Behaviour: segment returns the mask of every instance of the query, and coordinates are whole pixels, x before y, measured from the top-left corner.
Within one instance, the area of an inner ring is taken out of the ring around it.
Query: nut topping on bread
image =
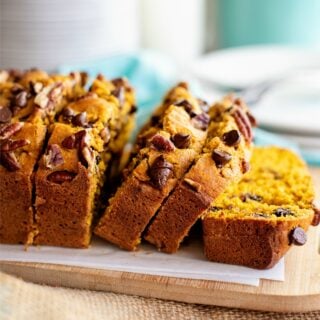
[[[46,155],[44,157],[45,166],[50,169],[52,169],[64,163],[64,161],[62,153],[60,148],[59,145],[55,144],[53,144],[48,146]]]
[[[76,174],[72,172],[64,171],[55,171],[47,176],[47,180],[54,183],[59,184],[61,184],[65,182],[69,182],[73,180]]]
[[[220,150],[217,149],[212,152],[212,159],[213,159],[215,163],[218,168],[221,168],[226,164],[231,161],[232,157],[228,152],[221,150]]]
[[[0,163],[9,171],[16,171],[20,169],[21,167],[16,158],[15,154],[13,152],[10,152],[6,153],[0,153]]]
[[[297,227],[293,229],[289,235],[289,239],[290,243],[294,244],[295,245],[300,246],[304,245],[307,241],[307,236],[305,232],[302,228],[298,227]]]
[[[232,114],[235,119],[236,122],[240,131],[246,140],[246,141],[251,142],[253,138],[252,127],[250,121],[244,111],[239,108],[235,108],[232,110]]]
[[[155,134],[150,140],[151,146],[155,148],[156,150],[161,151],[168,152],[173,151],[175,147],[174,146],[172,142],[170,140],[159,134]]]
[[[150,167],[148,171],[149,177],[150,175],[151,182],[156,188],[161,189],[164,187],[168,179],[169,179],[173,172],[173,165],[164,159],[163,155],[161,155],[155,159],[153,163]]]
[[[172,140],[174,144],[177,148],[183,149],[188,148],[190,144],[191,136],[189,134],[177,133],[172,138]]]
[[[0,140],[5,139],[7,139],[21,130],[24,124],[22,122],[18,122],[18,123],[7,124],[0,127]]]

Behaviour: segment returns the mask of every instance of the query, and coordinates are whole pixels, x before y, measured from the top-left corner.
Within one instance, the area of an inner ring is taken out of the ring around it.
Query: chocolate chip
[[[61,143],[64,148],[69,149],[73,149],[75,148],[75,144],[76,140],[75,135],[71,135],[71,136],[65,138],[62,142],[63,143]]]
[[[87,117],[87,113],[86,112],[82,112],[78,114],[72,118],[72,124],[75,126],[83,127],[87,127],[88,125]]]
[[[212,152],[212,158],[214,161],[217,167],[220,168],[224,166],[226,164],[231,161],[232,157],[229,153],[225,152],[226,151],[218,150],[217,149]]]
[[[290,209],[284,208],[278,208],[274,210],[273,213],[275,216],[279,217],[294,216],[294,214]]]
[[[21,122],[16,122],[18,123],[8,124],[4,125],[0,127],[0,139],[7,139],[12,136],[16,133],[20,131],[22,128],[24,124]]]
[[[299,246],[301,246],[305,244],[307,240],[307,236],[304,230],[300,227],[296,227],[290,232],[289,237],[289,243],[292,244]]]
[[[94,163],[94,154],[92,149],[87,146],[86,146],[80,150],[79,151],[79,155],[80,161],[84,166],[88,168],[89,167]]]
[[[240,199],[244,202],[248,201],[246,200],[251,200],[255,201],[260,202],[263,200],[263,197],[258,195],[249,193],[245,193],[240,196]]]
[[[10,92],[14,95],[16,95],[21,92],[25,90],[24,89],[21,85],[17,84],[14,84],[10,91],[12,91]]]
[[[66,107],[66,109],[65,107],[61,113],[61,114],[63,118],[63,120],[69,123],[71,123],[72,120],[75,115],[75,113],[72,108]]]
[[[182,101],[179,101],[175,103],[174,104],[174,105],[179,107],[183,107],[188,114],[192,117],[196,116],[196,114],[193,110],[193,106],[192,105],[189,101],[185,100],[180,100]]]
[[[203,130],[205,131],[208,127],[210,119],[208,115],[209,114],[204,113],[200,113],[202,114],[197,115],[192,119],[192,123],[194,127],[198,129]]]
[[[151,118],[151,125],[154,126],[158,125],[160,121],[160,116],[153,115]]]
[[[126,86],[126,82],[124,78],[116,78],[111,80],[112,84],[116,87],[121,87]]]
[[[11,118],[12,118],[12,114],[11,110],[7,107],[0,106],[0,123],[5,123],[10,122]]]
[[[100,131],[100,135],[104,142],[104,145],[107,145],[110,141],[111,136],[110,131],[106,126],[105,128]]]
[[[30,144],[30,141],[25,139],[15,140],[5,139],[7,140],[3,140],[0,144],[0,152],[10,152],[23,147]]]
[[[15,171],[19,170],[21,167],[16,158],[14,153],[13,152],[9,152],[3,153],[5,152],[1,153],[0,154],[0,162],[7,170],[12,172]]]
[[[184,149],[189,147],[191,140],[191,136],[189,134],[177,133],[172,138],[172,140],[175,146],[180,149]]]
[[[64,163],[64,161],[60,147],[56,144],[51,144],[53,145],[49,145],[47,151],[46,155],[44,156],[45,166],[50,169],[52,169]]]
[[[238,130],[231,130],[231,131],[224,133],[222,139],[225,144],[229,146],[235,146],[239,144],[241,140],[241,137]]]
[[[173,172],[173,165],[167,161],[165,159],[162,155],[155,159],[155,160],[148,170],[148,174],[151,180],[151,183],[157,188],[161,190],[165,185],[168,179],[169,179]]]
[[[69,182],[73,180],[76,175],[75,173],[67,171],[55,171],[47,176],[47,180],[54,183],[59,184],[61,184],[65,182]]]
[[[173,151],[175,147],[174,146],[172,142],[168,139],[159,134],[155,134],[150,140],[151,145],[157,150],[160,151],[168,152]]]
[[[137,112],[138,109],[136,105],[132,105],[131,108],[130,112],[129,113],[129,114],[133,114]]]
[[[27,95],[28,95],[26,91],[23,91],[19,93],[14,97],[14,104],[19,107],[22,108],[24,108],[27,104]]]
[[[70,136],[65,138],[61,143],[64,148],[71,149],[79,148],[81,149],[85,147],[86,145],[86,130],[82,130]]]
[[[125,101],[125,88],[123,87],[118,87],[112,91],[111,94],[117,98],[119,102],[120,106],[121,107],[122,107]]]

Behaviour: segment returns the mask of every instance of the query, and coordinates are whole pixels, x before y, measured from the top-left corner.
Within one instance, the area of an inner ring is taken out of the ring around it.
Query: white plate
[[[217,51],[204,56],[191,66],[193,74],[199,79],[209,83],[217,84],[221,87],[243,89],[261,82],[297,72],[290,80],[278,84],[269,91],[258,105],[254,106],[253,110],[261,125],[278,131],[282,130],[302,134],[316,135],[320,138],[320,52],[298,48],[278,46],[251,46]]]

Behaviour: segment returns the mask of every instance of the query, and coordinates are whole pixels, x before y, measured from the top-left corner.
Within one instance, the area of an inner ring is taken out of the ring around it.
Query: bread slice
[[[182,83],[172,89],[165,98],[163,103],[156,111],[147,125],[141,130],[134,148],[135,155],[126,170],[126,178],[115,194],[110,200],[107,208],[94,231],[99,236],[127,250],[135,250],[140,243],[142,234],[148,224],[163,202],[192,163],[201,150],[206,137],[207,116],[202,110],[198,101],[190,93],[186,84]]]
[[[34,234],[33,223],[34,212],[33,211],[33,191],[34,171],[39,157],[42,151],[47,129],[45,125],[18,122],[17,123],[5,124],[0,125],[0,200],[1,204],[0,217],[0,243],[19,243],[28,244],[32,243]]]
[[[204,246],[205,255],[211,261],[248,266],[254,268],[263,269],[272,268],[288,250],[292,244],[303,245],[307,239],[305,233],[314,218],[316,223],[313,201],[315,196],[311,177],[305,164],[298,156],[291,151],[275,147],[266,147],[264,148],[255,148],[251,162],[251,169],[238,184],[233,184],[211,204],[211,208],[207,212],[202,219]]]
[[[238,181],[248,169],[248,161],[250,160],[252,145],[252,133],[251,129],[253,117],[249,113],[247,107],[238,99],[235,100],[231,97],[227,97],[222,101],[215,105],[209,110],[210,122],[208,130],[208,135],[204,147],[192,166],[184,176],[165,202],[163,203],[156,216],[147,230],[144,238],[163,252],[172,253],[177,251],[180,244],[198,218],[202,216],[208,208],[213,200],[217,198],[228,186],[230,183]]]

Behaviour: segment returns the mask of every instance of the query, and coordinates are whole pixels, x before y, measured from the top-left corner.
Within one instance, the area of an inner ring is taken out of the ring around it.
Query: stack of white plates
[[[281,79],[281,81],[274,81],[270,88],[257,103],[251,106],[253,112],[257,118],[261,127],[295,142],[306,151],[320,151],[320,52],[317,51],[278,46],[253,46],[219,51],[206,55],[192,66],[192,70],[196,77],[217,95],[228,91],[239,90],[240,96],[244,89],[249,89],[262,82]]]
[[[138,24],[138,14],[137,1],[126,0],[17,0],[1,0],[0,5],[0,24],[1,28],[0,45],[0,68],[19,68],[38,67],[50,70],[62,64],[77,63],[101,57],[109,53],[132,50],[136,49],[139,43]]]

